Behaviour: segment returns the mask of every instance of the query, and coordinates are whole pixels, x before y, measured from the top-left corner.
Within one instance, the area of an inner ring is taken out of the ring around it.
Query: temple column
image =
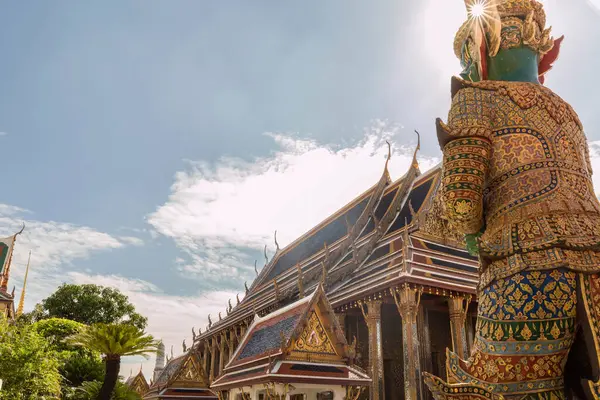
[[[461,359],[465,360],[467,357],[467,339],[465,326],[465,322],[467,313],[468,299],[461,296],[457,296],[448,299],[451,334],[453,350]]]
[[[235,327],[230,331],[229,335],[229,339],[228,346],[229,350],[228,355],[228,361],[231,361],[235,348],[235,330],[236,328]]]
[[[216,337],[212,337],[211,347],[211,351],[210,368],[209,379],[211,383],[214,381],[215,375],[216,353],[217,355],[217,344]]]
[[[397,307],[402,319],[403,344],[404,356],[404,378],[405,400],[417,400],[421,398],[421,370],[419,350],[420,348],[417,321],[421,291],[405,286],[405,287],[392,291]]]
[[[203,370],[204,368],[204,373],[207,374],[209,373],[209,367],[208,363],[209,355],[208,357],[209,349],[209,344],[207,340],[205,340],[203,344],[202,362]]]
[[[417,317],[417,324],[420,353],[420,362],[421,370],[424,371],[432,372],[432,361],[431,340],[429,330],[429,313],[423,303],[420,303],[420,306]],[[433,399],[430,391],[424,390],[421,396],[421,400],[429,400]]]
[[[221,336],[220,346],[220,350],[219,365],[218,373],[219,377],[222,374],[226,360],[225,345],[226,347],[226,335],[223,333]]]
[[[367,312],[361,304],[361,310],[367,324],[369,343],[369,368],[372,381],[370,393],[370,400],[385,400],[383,357],[382,332],[381,325],[381,308],[382,302],[378,300],[366,302]]]

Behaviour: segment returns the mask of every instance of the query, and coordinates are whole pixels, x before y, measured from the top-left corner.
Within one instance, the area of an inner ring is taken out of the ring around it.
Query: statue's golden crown
[[[546,15],[542,4],[535,0],[496,0],[497,9],[501,19],[509,17],[517,17],[523,19],[527,18],[531,14],[533,13],[533,20],[537,23],[540,30],[545,29],[546,19]],[[487,0],[492,2],[495,0]]]
[[[553,40],[550,35],[550,28],[545,29],[546,21],[546,15],[542,3],[536,0],[464,0],[469,16],[456,35],[454,43],[454,50],[457,57],[461,58],[462,46],[468,40],[474,40],[474,48],[478,48],[482,40],[487,40],[487,50],[492,57],[496,55],[501,45],[509,46],[513,45],[513,41],[503,41],[501,37],[503,28],[515,26],[519,29],[523,44],[533,49],[542,56],[551,50],[554,44]]]

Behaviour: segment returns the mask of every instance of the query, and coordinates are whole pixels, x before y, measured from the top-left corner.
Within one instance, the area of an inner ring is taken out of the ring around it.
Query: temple
[[[295,399],[314,398],[357,398],[363,388],[370,385],[371,381],[367,373],[352,364],[356,353],[354,346],[349,346],[338,320],[325,295],[323,288],[320,284],[311,295],[271,313],[264,317],[256,316],[227,365],[223,368],[223,374],[212,383],[211,389],[218,392],[221,398],[227,397],[227,393],[240,393],[242,398],[278,397]]]
[[[279,248],[246,290],[245,297],[234,306],[229,302],[223,317],[213,322],[209,315],[209,327],[195,336],[191,353],[198,364],[197,370],[199,386],[210,387],[218,397],[232,399],[267,399],[271,398],[310,399],[342,398],[399,399],[431,399],[430,393],[423,388],[421,371],[445,376],[446,347],[465,357],[473,341],[475,306],[473,297],[478,279],[478,260],[467,252],[461,235],[451,229],[445,220],[439,218],[439,205],[435,195],[440,183],[441,169],[437,167],[422,174],[415,158],[407,173],[396,181],[391,181],[386,165],[379,180],[354,200],[285,248]],[[337,359],[312,355],[301,363],[294,355],[294,343],[302,327],[311,326],[311,314],[306,311],[313,295],[326,306],[319,306],[318,320],[335,350]],[[321,374],[335,390],[318,393],[319,388],[309,388],[298,378],[303,367],[306,374]],[[171,385],[164,372],[151,393],[158,393]],[[281,337],[262,327],[290,320],[281,330]],[[352,376],[356,381],[346,386],[335,375]],[[184,361],[173,359],[166,364],[165,371]],[[292,316],[297,309],[304,321],[298,325]],[[367,376],[370,381],[368,389],[358,393]],[[352,387],[355,391],[341,395],[343,386]],[[261,353],[258,361],[248,354]],[[256,349],[258,339],[265,348]],[[331,318],[330,308],[337,318]]]
[[[125,383],[130,389],[136,393],[141,397],[147,393],[149,389],[149,386],[147,381],[143,374],[141,367],[138,374],[130,376],[125,382]]]
[[[14,287],[10,293],[8,291],[8,285],[10,277],[10,273],[12,262],[12,258],[17,236],[23,232],[24,226],[23,228],[12,236],[0,239],[0,315],[6,318],[10,321],[15,319],[22,312],[25,293],[26,277],[25,279],[17,313],[15,310],[14,299],[15,301],[15,291]],[[29,261],[27,267],[27,273],[29,268]]]
[[[171,400],[180,399],[196,400],[205,399],[218,399],[209,388],[208,381],[202,365],[200,355],[195,349],[186,349],[182,355],[170,359],[164,367],[158,372],[157,376],[144,395],[143,399]]]

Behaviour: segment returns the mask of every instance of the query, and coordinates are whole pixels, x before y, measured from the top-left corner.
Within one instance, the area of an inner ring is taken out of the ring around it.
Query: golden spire
[[[23,312],[25,296],[26,292],[26,288],[28,273],[30,265],[31,251],[30,251],[24,279],[23,286],[21,294],[20,299],[16,313],[16,317],[18,318]]]

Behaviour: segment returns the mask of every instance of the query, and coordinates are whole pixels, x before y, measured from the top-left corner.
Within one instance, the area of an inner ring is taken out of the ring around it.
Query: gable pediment
[[[294,342],[292,350],[296,352],[311,353],[333,355],[338,355],[335,349],[331,339],[316,310],[312,310],[308,316],[306,325],[298,337]]]

